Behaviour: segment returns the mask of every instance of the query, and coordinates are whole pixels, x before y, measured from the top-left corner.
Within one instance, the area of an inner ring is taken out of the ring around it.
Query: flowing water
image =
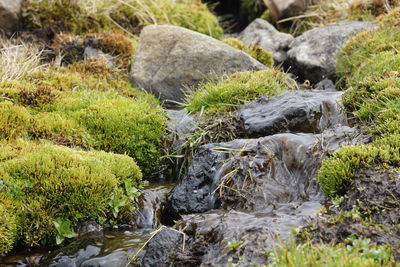
[[[94,231],[79,237],[69,244],[61,248],[55,247],[46,247],[31,249],[18,249],[6,256],[0,257],[0,267],[17,266],[87,266],[107,266],[111,267],[118,266],[125,266],[128,262],[129,257],[135,255],[136,253],[150,237],[154,229],[149,226],[149,220],[154,220],[150,225],[156,227],[159,219],[156,214],[164,196],[175,184],[168,182],[166,183],[152,183],[143,193],[143,198],[139,224],[141,224],[145,227],[141,228],[126,225],[122,225],[115,229],[108,229],[100,231]]]

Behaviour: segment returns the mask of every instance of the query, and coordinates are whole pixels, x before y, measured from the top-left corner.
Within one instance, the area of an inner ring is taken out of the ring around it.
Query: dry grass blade
[[[16,79],[21,79],[25,77],[39,68],[43,67],[41,60],[43,51],[38,49],[36,46],[25,44],[27,43],[14,44],[7,40],[0,39],[0,47],[2,47],[0,50],[0,82]]]

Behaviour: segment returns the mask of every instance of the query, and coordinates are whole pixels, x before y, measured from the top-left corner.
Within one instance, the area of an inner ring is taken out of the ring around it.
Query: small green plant
[[[135,184],[131,181],[133,180],[125,180],[124,183],[125,190],[126,194],[131,200],[133,202],[137,203],[139,198],[141,194],[138,188],[133,185]]]
[[[234,252],[238,252],[239,251],[247,245],[247,242],[241,241],[239,241],[235,239],[228,241],[226,248],[228,253]]]
[[[77,235],[73,230],[71,226],[71,222],[70,220],[59,217],[52,221],[52,222],[57,232],[56,239],[56,244],[59,245],[67,238],[73,238],[77,236]]]
[[[108,204],[111,208],[112,213],[115,219],[116,218],[117,218],[120,211],[120,208],[124,206],[126,203],[126,201],[117,197],[115,194],[112,194],[110,201],[109,200]]]

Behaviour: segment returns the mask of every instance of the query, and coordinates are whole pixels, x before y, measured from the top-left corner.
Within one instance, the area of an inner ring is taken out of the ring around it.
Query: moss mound
[[[273,58],[270,52],[266,51],[262,47],[258,46],[250,46],[246,45],[240,40],[236,38],[228,38],[223,40],[223,42],[231,46],[248,54],[252,57],[259,61],[261,63],[271,68],[274,64]]]
[[[1,137],[8,140],[23,138],[36,140],[45,139],[53,141],[57,144],[86,148],[93,148],[133,156],[146,175],[157,169],[162,153],[162,139],[165,134],[165,125],[166,119],[161,107],[152,95],[135,90],[119,72],[114,72],[102,63],[89,61],[76,63],[67,67],[54,68],[36,73],[26,81],[15,81],[5,82],[0,85],[0,93],[9,100],[0,102],[1,116]]]
[[[90,32],[96,32],[108,29],[117,29],[121,27],[133,33],[138,33],[142,27],[151,24],[170,24],[180,26],[218,38],[222,35],[222,29],[219,25],[218,19],[210,12],[206,5],[197,0],[132,0],[122,1],[112,0],[108,1],[96,0],[95,1],[83,0],[74,1],[70,0],[29,0],[24,2],[23,9],[23,24],[28,29],[35,30],[44,28],[51,29],[55,32],[72,32],[78,34]]]
[[[127,156],[112,154],[104,152],[85,152],[48,144],[35,144],[18,141],[12,144],[1,144],[2,151],[0,155],[0,173],[1,189],[0,198],[6,201],[0,203],[0,212],[6,215],[1,219],[6,222],[0,225],[0,233],[5,233],[1,254],[10,249],[13,243],[22,243],[30,246],[49,243],[53,243],[56,233],[52,222],[59,217],[70,221],[74,225],[79,222],[90,219],[94,219],[100,222],[114,218],[110,201],[115,196],[127,205],[121,205],[121,212],[117,214],[119,220],[128,220],[133,213],[126,212],[133,209],[134,205],[129,205],[130,200],[123,186],[124,182],[128,182],[135,187],[140,186],[142,174],[133,159]],[[6,203],[13,203],[14,206]]]
[[[187,97],[187,101],[186,108],[192,112],[197,112],[203,109],[209,112],[231,111],[236,109],[245,103],[255,100],[258,97],[263,95],[268,96],[273,96],[284,92],[288,90],[296,88],[296,84],[294,80],[290,79],[286,74],[276,69],[270,69],[256,72],[241,72],[230,75],[219,81],[213,81],[200,85],[197,90]]]
[[[318,175],[317,179],[326,194],[332,197],[338,194],[344,194],[351,184],[355,172],[360,169],[377,164],[396,167],[400,165],[400,103],[399,99],[400,91],[400,81],[398,74],[400,67],[400,58],[397,54],[400,47],[400,30],[392,23],[383,23],[388,21],[397,20],[400,9],[396,9],[385,17],[381,18],[382,24],[375,30],[368,32],[361,33],[348,42],[339,55],[337,70],[343,81],[350,88],[344,97],[344,103],[348,111],[359,125],[368,126],[368,133],[373,135],[373,142],[367,145],[344,147],[335,152],[332,157],[325,161]]]

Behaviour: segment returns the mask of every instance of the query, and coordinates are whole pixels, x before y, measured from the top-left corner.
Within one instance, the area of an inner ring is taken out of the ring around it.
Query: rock
[[[201,82],[214,77],[219,77],[224,74],[250,70],[261,70],[267,68],[248,55],[217,40],[207,36],[190,30],[175,26],[160,25],[162,26],[151,25],[144,28],[141,33],[138,47],[130,73],[130,79],[134,86],[138,88],[143,88],[159,97],[165,104],[166,107],[178,107],[177,101],[182,101],[184,98],[184,92],[189,87],[195,87]]]
[[[83,262],[89,259],[98,255],[102,251],[99,247],[91,245],[89,245],[81,249],[73,255],[67,256],[61,255],[55,258],[53,263],[52,263],[46,266],[55,267],[59,267],[76,266],[80,266],[82,262]]]
[[[94,47],[86,46],[84,52],[84,60],[97,59],[103,60],[111,67],[115,64],[113,63],[114,59],[111,55],[105,53],[101,50],[93,48]]]
[[[276,66],[282,63],[286,60],[286,52],[290,44],[294,39],[292,35],[280,32],[276,30],[274,26],[269,23],[265,20],[261,19],[255,19],[239,36],[240,40],[247,45],[257,45],[268,51],[272,53]]]
[[[272,16],[275,20],[278,20],[295,16],[300,14],[304,12],[307,8],[307,0],[264,0],[264,2],[270,11],[270,12]]]
[[[194,116],[190,114],[184,109],[180,110],[167,110],[167,115],[170,120],[167,123],[168,130],[171,134],[171,138],[173,141],[172,145],[173,151],[177,151],[181,145],[185,142],[186,138],[185,136],[193,133],[197,128],[198,123]]]
[[[308,80],[314,83],[316,83],[326,78],[331,79],[335,79],[336,59],[342,47],[348,39],[360,32],[373,29],[375,25],[369,22],[349,21],[345,21],[346,22],[333,23],[326,26],[307,31],[300,36],[294,39],[287,54],[288,56],[286,64],[291,67],[290,71],[297,75],[303,80]]]
[[[337,92],[336,86],[335,85],[333,81],[328,79],[325,79],[319,82],[315,85],[315,90],[331,92]]]
[[[164,267],[170,266],[168,263],[170,258],[171,258],[176,254],[178,250],[182,250],[183,246],[183,236],[182,234],[170,229],[163,229],[152,238],[146,247],[146,252],[142,260],[142,267]]]
[[[0,0],[0,29],[1,29],[8,33],[12,33],[18,30],[20,22],[20,14],[22,2],[24,0]]]
[[[128,262],[128,258],[129,256],[126,252],[122,251],[118,251],[103,257],[99,257],[90,259],[83,262],[78,266],[83,267],[123,267],[127,266]]]
[[[155,188],[143,190],[139,204],[139,208],[138,215],[136,222],[138,228],[157,228],[160,224],[160,219],[162,206],[165,201],[170,190],[164,186],[160,186]]]
[[[341,110],[342,107],[341,102],[342,92],[323,92],[301,91],[290,91],[272,98],[262,97],[254,101],[243,106],[238,114],[243,123],[246,136],[254,137],[258,137],[270,135],[278,133],[288,132],[321,133],[326,129],[336,125],[347,125],[345,117]]]
[[[84,235],[88,233],[95,232],[99,232],[103,230],[103,226],[102,226],[94,220],[90,220],[88,221],[84,221],[84,222],[79,224],[77,229],[76,232],[80,235]]]
[[[355,129],[343,126],[331,130],[327,130],[320,134],[278,134],[257,139],[239,139],[231,142],[218,144],[208,144],[200,146],[186,177],[171,191],[166,204],[166,214],[176,220],[181,214],[200,213],[216,208],[233,209],[256,211],[263,210],[272,205],[310,199],[320,199],[322,195],[319,188],[313,179],[323,159],[329,154],[344,145],[361,143],[367,141],[360,137]]]
[[[321,205],[317,202],[306,202],[297,207],[296,205],[282,205],[275,210],[267,210],[259,212],[226,211],[217,210],[201,214],[183,216],[183,220],[177,223],[178,227],[182,228],[187,236],[187,246],[184,251],[170,257],[171,266],[176,266],[176,262],[180,264],[179,266],[228,266],[234,259],[234,255],[243,255],[244,257],[239,266],[266,266],[265,251],[270,250],[281,241],[284,242],[290,235],[291,230],[295,227],[307,225],[320,209]],[[241,242],[246,244],[237,251],[227,252],[228,245],[234,242]]]

